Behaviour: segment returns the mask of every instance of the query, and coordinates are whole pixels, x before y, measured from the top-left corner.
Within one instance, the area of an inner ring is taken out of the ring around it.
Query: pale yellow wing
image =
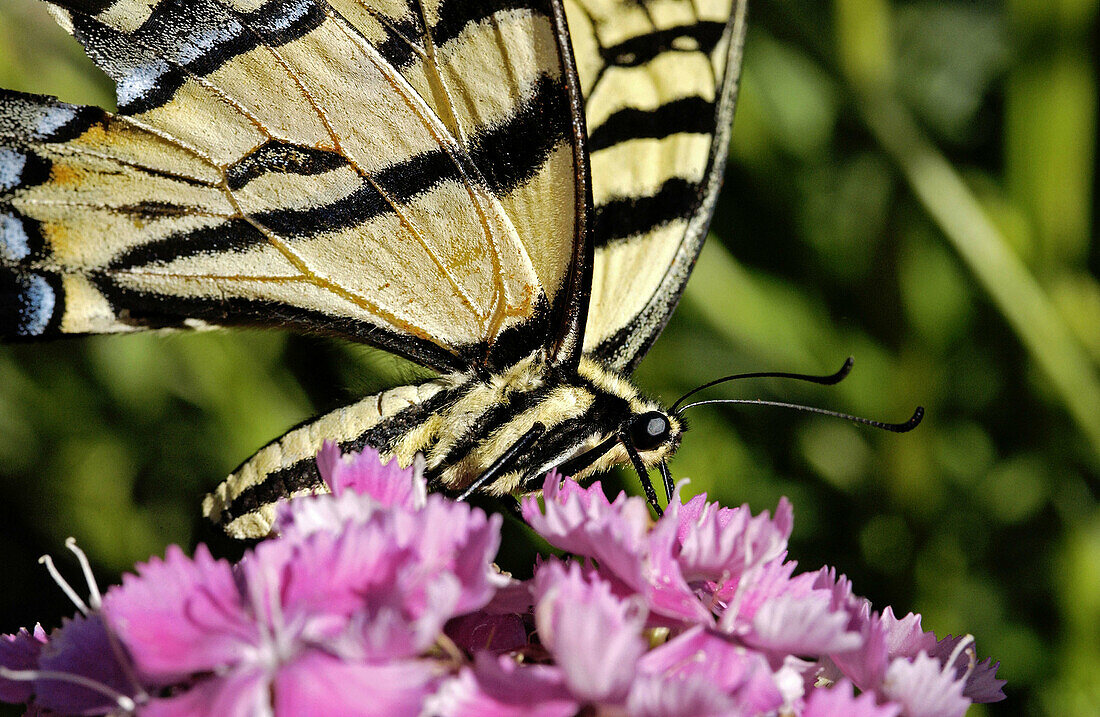
[[[630,371],[660,333],[676,305],[705,237],[724,166],[738,78],[745,25],[745,0],[566,0],[566,9],[582,89],[585,96],[594,204],[593,231],[595,254],[591,299],[584,350],[616,368]]]
[[[445,371],[500,362],[544,344],[552,305],[565,282],[570,264],[580,152],[569,124],[544,132],[540,107],[569,107],[565,67],[546,9],[526,8],[524,22],[513,22],[514,7],[487,10],[483,22],[462,22],[460,32],[440,43],[433,17],[445,8],[419,8],[429,23],[416,37],[381,37],[369,18],[384,18],[391,9],[356,3],[340,7],[350,18],[324,0],[158,0],[68,0],[54,4],[58,18],[118,85],[119,115],[9,92],[1,101],[0,140],[11,178],[0,189],[4,245],[34,244],[34,250],[0,252],[0,311],[21,316],[8,335],[125,331],[143,327],[249,323],[289,324],[370,342]],[[471,86],[446,80],[463,69],[448,59],[459,42],[472,60],[511,66],[511,75],[485,75]],[[492,43],[469,39],[488,32]],[[410,51],[421,65],[408,65]]]

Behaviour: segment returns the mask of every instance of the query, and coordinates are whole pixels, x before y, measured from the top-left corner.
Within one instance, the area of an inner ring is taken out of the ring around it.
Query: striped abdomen
[[[537,488],[546,470],[614,435],[634,416],[660,408],[642,397],[630,382],[586,357],[575,370],[551,366],[535,354],[497,374],[482,378],[460,373],[416,385],[398,388],[364,399],[297,428],[263,449],[228,478],[204,503],[204,514],[236,538],[262,537],[270,531],[275,504],[279,499],[324,490],[314,459],[324,440],[335,440],[346,453],[368,445],[408,466],[417,452],[425,454],[430,489],[456,491],[467,487],[537,423],[546,429],[535,444],[512,460],[502,472],[480,490],[488,494],[503,495]],[[589,470],[600,470],[628,459],[617,445]],[[641,456],[648,463],[663,459],[676,447],[680,426],[668,446]]]

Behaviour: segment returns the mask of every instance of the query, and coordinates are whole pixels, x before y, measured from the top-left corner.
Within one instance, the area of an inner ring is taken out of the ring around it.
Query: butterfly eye
[[[630,428],[631,441],[638,450],[647,451],[655,449],[667,441],[671,431],[671,427],[668,417],[658,411],[650,411],[634,418]]]

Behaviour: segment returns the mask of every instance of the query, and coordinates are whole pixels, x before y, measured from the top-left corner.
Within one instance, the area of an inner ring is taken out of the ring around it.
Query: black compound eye
[[[667,441],[671,431],[671,427],[668,417],[658,411],[651,411],[635,417],[632,421],[630,429],[631,440],[635,448],[644,451],[653,450]]]

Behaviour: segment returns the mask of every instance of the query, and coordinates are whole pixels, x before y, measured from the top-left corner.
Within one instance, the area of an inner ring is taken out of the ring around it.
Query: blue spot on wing
[[[41,274],[19,274],[0,268],[0,337],[21,337],[25,338],[38,337],[47,333],[55,321],[55,313],[59,314],[60,304],[58,291],[47,277]]]

